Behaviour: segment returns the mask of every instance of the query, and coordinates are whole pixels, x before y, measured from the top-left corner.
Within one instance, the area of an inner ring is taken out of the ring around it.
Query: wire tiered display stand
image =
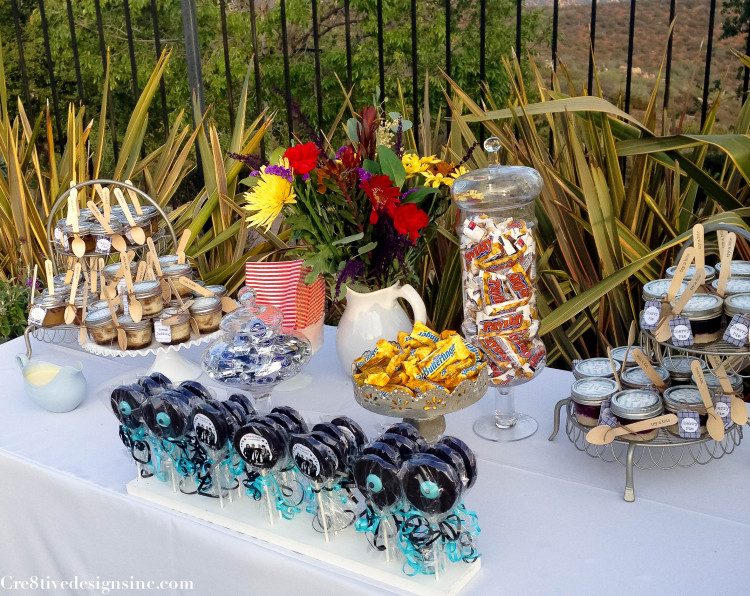
[[[143,191],[125,182],[108,179],[95,179],[72,186],[59,197],[50,210],[46,228],[48,251],[56,272],[66,271],[68,259],[75,257],[73,253],[66,251],[58,244],[52,242],[53,235],[52,230],[54,219],[67,200],[71,190],[85,189],[97,185],[118,187],[137,194],[140,198],[154,208],[163,221],[157,232],[151,235],[158,255],[168,254],[171,248],[177,247],[177,240],[174,230],[166,214],[156,201]],[[52,326],[30,325],[26,327],[24,334],[28,359],[32,356],[31,337],[41,342],[59,344],[78,344],[79,325],[65,324]],[[85,253],[81,259],[82,271],[88,271],[88,258],[103,258],[106,264],[114,263],[117,253],[113,251],[107,255],[99,253]],[[129,250],[134,250],[136,259],[143,259],[148,248],[145,244],[141,246],[129,246]]]
[[[743,427],[733,422],[725,426],[725,435],[722,441],[716,441],[707,434],[696,439],[687,439],[672,434],[663,428],[659,429],[656,437],[651,441],[640,443],[617,438],[612,443],[605,445],[594,445],[585,440],[591,428],[580,424],[576,419],[572,398],[564,398],[556,404],[554,416],[554,429],[549,438],[550,442],[556,437],[560,429],[561,413],[565,412],[565,433],[577,450],[607,462],[616,462],[624,466],[626,474],[624,500],[631,503],[635,500],[634,481],[634,470],[689,468],[698,465],[706,465],[734,452],[743,439]],[[698,358],[706,364],[706,369],[716,374],[709,357],[718,357],[727,375],[736,374],[745,378],[740,372],[750,365],[750,346],[737,347],[721,339],[705,344],[678,347],[667,341],[658,341],[652,332],[640,330],[640,346],[645,354],[653,354],[656,362],[660,365],[674,358],[689,356]],[[750,235],[744,230],[728,224],[705,225],[705,231],[728,230],[750,241]],[[686,242],[675,262],[679,261],[685,249],[693,243],[691,239]]]

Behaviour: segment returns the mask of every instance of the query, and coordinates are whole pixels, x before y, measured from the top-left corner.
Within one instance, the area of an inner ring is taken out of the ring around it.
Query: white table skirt
[[[536,435],[519,443],[497,444],[478,439],[471,431],[473,419],[494,409],[491,394],[465,411],[449,416],[447,432],[465,439],[479,456],[479,480],[465,500],[480,516],[483,568],[465,592],[475,594],[658,594],[748,593],[749,588],[743,571],[750,546],[750,483],[748,447],[741,445],[734,454],[704,466],[666,471],[635,472],[636,502],[623,502],[624,468],[587,457],[569,443],[563,431],[551,442],[553,404],[568,394],[572,375],[551,368],[517,391],[517,408],[534,416],[541,425]],[[0,583],[36,577],[52,581],[139,580],[192,580],[195,593],[359,594],[377,592],[382,588],[290,552],[278,552],[268,545],[132,498],[125,493],[125,485],[136,472],[118,438],[116,420],[95,390],[126,371],[147,368],[150,359],[104,359],[69,348],[33,342],[34,358],[62,364],[82,360],[91,393],[78,409],[68,414],[50,414],[35,407],[26,396],[13,357],[25,349],[21,339],[0,346],[0,375],[5,387],[0,394]],[[354,402],[349,381],[335,358],[335,329],[326,329],[325,345],[308,367],[313,382],[294,393],[274,392],[274,403],[296,406],[315,421],[341,413],[355,417],[372,436],[384,419],[365,411]],[[194,360],[200,355],[200,346],[188,352]],[[79,593],[103,593],[93,588]]]

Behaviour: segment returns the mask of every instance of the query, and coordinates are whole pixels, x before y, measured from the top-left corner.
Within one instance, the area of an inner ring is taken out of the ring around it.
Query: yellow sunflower
[[[430,166],[440,161],[434,156],[419,157],[418,155],[411,153],[406,153],[402,158],[402,164],[404,167],[408,178],[411,178],[418,174],[423,174],[428,170]]]
[[[294,189],[290,181],[284,177],[267,172],[265,166],[261,171],[259,181],[253,189],[245,193],[245,198],[247,202],[245,209],[254,213],[245,220],[252,226],[263,227],[268,231],[274,221],[280,214],[283,206],[296,203]]]

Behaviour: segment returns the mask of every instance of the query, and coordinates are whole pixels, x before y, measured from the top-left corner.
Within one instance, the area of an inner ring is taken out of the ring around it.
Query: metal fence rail
[[[195,0],[180,0],[182,27],[191,97],[201,112],[205,111],[205,82],[202,74],[199,38]],[[39,10],[52,110],[54,114],[58,137],[62,138],[59,89],[50,44],[45,0],[36,0]],[[287,6],[286,0],[278,0],[283,59],[286,117],[289,139],[294,135],[294,113],[290,72]],[[323,85],[320,60],[320,0],[310,0],[314,62],[314,91],[316,99],[317,127],[323,128]],[[716,0],[707,0],[708,18],[702,92],[701,125],[705,122],[707,115],[715,32]],[[419,0],[410,0],[411,33],[411,106],[416,115],[420,104],[420,82],[425,76],[419,71],[417,23]],[[262,50],[258,40],[256,0],[247,0],[249,5],[256,112],[260,112],[265,92],[261,70]],[[226,0],[219,0],[221,20],[220,26],[226,83],[226,105],[230,120],[234,125],[235,113],[233,94],[235,78],[231,72]],[[377,70],[382,101],[384,96],[386,77],[384,42],[387,30],[383,11],[389,0],[377,0],[376,7],[378,57],[372,68]],[[27,103],[32,103],[19,11],[18,0],[10,0],[23,93]],[[133,105],[139,95],[138,72],[129,0],[122,0],[121,7],[127,38],[127,48],[132,80]],[[66,0],[66,5],[78,100],[85,102],[82,68],[71,0]],[[626,111],[630,111],[637,0],[630,0],[626,80],[624,105]],[[479,79],[486,82],[487,72],[487,0],[478,0],[479,20]],[[445,18],[445,72],[451,77],[453,64],[451,40],[456,33],[457,25],[451,0],[445,0],[442,6]],[[346,60],[346,81],[348,89],[353,85],[352,58],[352,18],[350,0],[338,0],[339,5],[343,4]],[[591,0],[589,26],[588,90],[592,88],[594,73],[593,53],[598,35],[607,35],[606,31],[597,31],[597,0]],[[550,61],[554,71],[558,66],[559,17],[560,9],[559,0],[553,0]],[[672,79],[673,31],[670,31],[667,48],[663,102],[665,109],[669,104]],[[104,33],[100,0],[95,0],[96,23],[102,68],[107,69],[107,42]],[[524,15],[524,0],[517,0],[515,15],[515,54],[522,57],[524,51],[521,34]],[[155,50],[157,58],[162,48],[157,0],[149,0]],[[119,154],[115,111],[111,91],[108,96],[111,139],[114,153]],[[163,76],[160,85],[160,114],[166,135],[168,131],[168,115],[166,83]],[[664,25],[668,26],[678,14],[677,0],[670,0],[669,14],[664,14]],[[750,69],[744,67],[743,100],[747,99]],[[750,31],[748,31],[746,51],[750,53]],[[119,10],[110,4],[108,10]]]

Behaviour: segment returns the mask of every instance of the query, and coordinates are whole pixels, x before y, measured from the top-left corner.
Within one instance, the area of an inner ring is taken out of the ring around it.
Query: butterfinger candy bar
[[[365,373],[364,383],[367,384],[382,387],[388,384],[390,381],[389,375],[382,368],[376,372]]]
[[[398,332],[398,342],[402,349],[407,349],[417,347],[421,344],[415,339],[407,332]]]
[[[403,366],[404,371],[410,378],[415,379],[423,379],[424,377],[423,373],[418,365],[418,360],[415,358],[410,358],[404,361]]]
[[[410,397],[414,397],[414,391],[402,385],[389,384],[382,387],[378,387],[374,389],[375,392],[379,397],[384,398],[388,397],[391,392],[398,389],[405,391]]]
[[[413,391],[418,396],[423,394],[430,390],[438,389],[447,393],[449,391],[444,386],[432,381],[420,379],[412,379],[406,382],[406,386]]]
[[[374,369],[379,368],[384,368],[388,362],[396,353],[397,349],[387,340],[379,340],[375,348],[357,361],[357,366],[361,372],[369,372]]]
[[[417,348],[412,351],[412,356],[419,362],[423,360],[429,356],[436,349],[435,347],[436,343],[431,346],[424,346]]]
[[[420,342],[421,345],[426,346],[430,346],[435,344],[441,340],[441,337],[425,325],[417,321],[414,325],[413,329],[410,335],[411,337]]]
[[[438,379],[442,370],[454,362],[468,358],[471,353],[466,347],[460,337],[454,336],[447,340],[443,340],[436,345],[436,350],[429,356],[419,363],[423,375],[428,379]]]
[[[453,336],[457,336],[459,334],[455,331],[449,330],[444,330],[440,335],[441,340],[444,340],[449,338]]]

